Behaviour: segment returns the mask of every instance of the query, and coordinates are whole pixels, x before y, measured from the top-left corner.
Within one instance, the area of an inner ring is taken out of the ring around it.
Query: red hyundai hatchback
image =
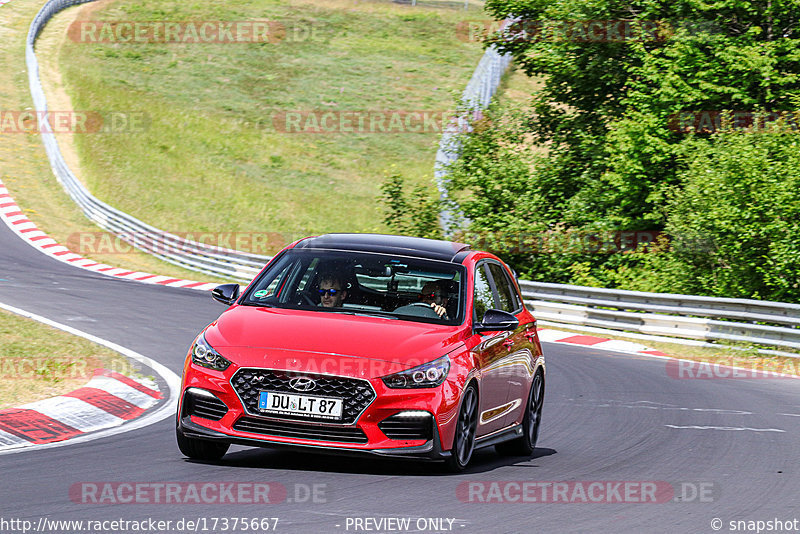
[[[386,457],[444,460],[452,471],[464,470],[476,448],[494,446],[501,454],[532,455],[539,431],[545,384],[545,366],[534,318],[526,309],[511,270],[493,254],[470,250],[469,245],[418,238],[367,234],[331,234],[297,241],[277,254],[241,294],[236,283],[218,286],[212,296],[230,307],[198,336],[186,357],[177,422],[177,442],[182,453],[193,459],[214,460],[221,458],[232,443],[268,447],[285,447],[343,454],[368,453]]]

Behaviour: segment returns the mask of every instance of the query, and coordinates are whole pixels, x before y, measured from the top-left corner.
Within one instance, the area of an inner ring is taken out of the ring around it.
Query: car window
[[[463,282],[465,269],[462,265],[444,261],[399,257],[386,254],[312,249],[308,250],[290,250],[278,257],[248,287],[241,304],[258,306],[303,309],[324,312],[371,314],[406,320],[450,324],[462,324],[464,312]]]
[[[519,305],[516,296],[516,292],[512,285],[510,280],[505,271],[498,263],[489,263],[488,265],[497,290],[499,301],[499,309],[512,313],[519,309]]]
[[[474,309],[475,319],[480,322],[487,310],[495,307],[493,294],[489,280],[484,268],[484,264],[479,264],[476,269],[475,276],[474,301]]]
[[[253,297],[254,299],[260,301],[265,300],[274,300],[279,296],[277,295],[279,288],[283,286],[291,266],[290,264],[286,264],[281,269],[276,271],[275,275],[266,283],[261,288]]]
[[[299,283],[298,288],[299,291],[305,291],[309,289],[319,263],[319,258],[314,258],[307,266]]]

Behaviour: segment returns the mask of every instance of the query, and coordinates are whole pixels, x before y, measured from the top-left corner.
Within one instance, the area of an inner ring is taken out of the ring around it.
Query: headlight
[[[208,368],[220,371],[224,371],[230,366],[231,362],[226,359],[222,356],[208,344],[203,334],[196,339],[191,352],[192,362],[198,365]]]
[[[434,361],[411,369],[390,375],[382,378],[385,385],[390,388],[426,388],[435,387],[443,383],[448,374],[450,367],[450,361],[446,355]]]

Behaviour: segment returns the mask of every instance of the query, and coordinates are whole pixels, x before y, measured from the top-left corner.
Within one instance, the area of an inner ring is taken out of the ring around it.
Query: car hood
[[[457,348],[463,341],[466,330],[462,327],[447,326],[377,317],[316,311],[236,306],[227,311],[205,331],[205,336],[209,344],[240,367],[256,366],[355,376],[381,376],[429,362]]]

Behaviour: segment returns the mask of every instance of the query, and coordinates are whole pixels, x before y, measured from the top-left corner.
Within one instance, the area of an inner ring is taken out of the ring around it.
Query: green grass
[[[54,177],[39,136],[25,133],[0,134],[0,176],[25,213],[38,227],[61,243],[70,243],[80,233],[98,231],[68,196]],[[0,69],[5,75],[0,77],[0,110],[23,110],[32,108],[25,61],[25,40],[30,23],[42,4],[41,0],[17,0],[3,6],[0,21]],[[66,34],[66,28],[80,8],[71,8],[51,21],[37,42],[37,52],[51,110],[70,110],[70,105],[55,92],[49,90],[50,82],[59,79],[58,70],[53,68],[60,43]],[[84,254],[94,260],[135,271],[144,271],[182,278],[210,280],[214,278],[174,266],[139,251],[122,254]],[[78,159],[71,157],[71,138],[59,135],[59,142],[69,161]],[[71,163],[80,177],[80,167]]]
[[[84,385],[90,379],[95,368],[111,369],[130,376],[137,375],[137,368],[117,353],[84,339],[5,311],[0,310],[0,408],[12,407],[36,400],[69,392]]]
[[[411,182],[434,188],[431,176],[439,133],[289,134],[274,130],[272,118],[275,113],[312,110],[451,110],[482,54],[480,45],[459,40],[455,29],[458,21],[476,17],[474,12],[387,4],[322,1],[219,0],[207,2],[119,0],[92,13],[93,20],[276,20],[288,28],[315,28],[315,38],[277,43],[213,44],[106,44],[65,42],[60,55],[60,68],[74,109],[142,111],[149,117],[149,127],[142,133],[74,135],[85,182],[100,199],[155,226],[169,231],[280,232],[289,238],[332,231],[385,231],[378,189],[387,169],[399,166]]]

